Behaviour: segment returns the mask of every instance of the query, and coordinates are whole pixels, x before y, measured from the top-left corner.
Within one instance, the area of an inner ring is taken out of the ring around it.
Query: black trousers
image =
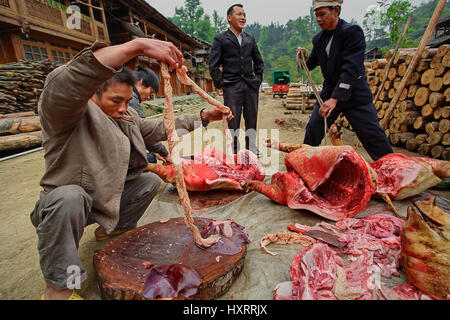
[[[376,110],[373,103],[362,105],[353,105],[338,103],[336,107],[327,120],[328,128],[332,125],[339,115],[342,112],[349,122],[361,143],[374,161],[389,153],[394,153],[385,132],[379,124]],[[319,106],[317,102],[306,128],[304,143],[313,146],[319,146],[324,136],[324,119],[319,113]]]
[[[243,80],[237,81],[239,82],[224,85],[223,89],[224,105],[229,107],[233,111],[234,119],[227,121],[233,138],[233,150],[235,154],[240,149],[239,138],[239,133],[242,113],[244,118],[246,135],[245,138],[246,148],[254,152],[256,151],[256,132],[258,108],[258,90],[251,87]]]

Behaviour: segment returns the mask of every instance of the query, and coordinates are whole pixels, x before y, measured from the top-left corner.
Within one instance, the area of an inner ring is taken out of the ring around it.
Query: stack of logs
[[[36,112],[39,96],[42,90],[47,75],[53,70],[61,64],[58,62],[53,62],[49,60],[44,60],[40,61],[23,61],[15,63],[11,63],[0,65],[0,114],[32,111]]]
[[[425,48],[417,65],[407,85],[403,90],[386,129],[386,133],[390,140],[392,145],[405,148],[422,156],[427,156],[439,159],[450,160],[450,45],[443,45],[438,48]],[[379,121],[383,120],[386,111],[415,53],[415,48],[400,49],[395,56],[382,89],[377,100],[374,104],[378,114]],[[378,59],[370,63],[366,63],[366,73],[372,93],[375,97],[384,78],[385,68],[392,56],[393,50],[386,52],[385,59]],[[348,121],[341,115],[336,122],[345,127],[350,128]]]
[[[22,112],[6,114],[0,114],[0,152],[37,147],[42,144],[42,137],[41,126],[38,115],[36,115],[32,110],[27,112]]]
[[[303,112],[307,109],[313,109],[316,102],[316,99],[312,88],[304,84],[298,83],[291,83],[287,97],[285,107],[289,110],[302,110]]]

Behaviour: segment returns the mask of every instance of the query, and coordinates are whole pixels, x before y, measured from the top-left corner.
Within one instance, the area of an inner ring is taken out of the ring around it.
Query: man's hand
[[[232,113],[230,108],[225,106],[226,107],[220,107],[215,106],[203,111],[202,116],[203,114],[203,119],[206,121],[215,121],[222,120],[224,115],[228,116],[227,117],[227,120],[230,120],[234,118],[234,116]],[[200,120],[200,115],[198,117]]]
[[[169,154],[165,156],[161,156],[160,154],[152,152],[152,153],[157,159],[161,161],[165,164],[170,164],[171,162]]]
[[[173,43],[155,39],[141,38],[137,38],[122,44],[106,47],[99,49],[94,52],[94,55],[98,61],[104,65],[114,68],[120,67],[126,62],[139,55],[144,55],[146,56],[168,64],[170,70],[183,65],[183,54],[177,49]]]
[[[308,53],[306,48],[302,47],[298,47],[296,50],[297,61],[300,61],[302,53],[306,61],[308,58]],[[299,67],[301,67],[300,63],[299,62]]]
[[[327,117],[328,118],[331,114],[332,112],[335,108],[338,101],[337,99],[331,98],[329,100],[325,101],[319,110],[319,114],[323,117]]]

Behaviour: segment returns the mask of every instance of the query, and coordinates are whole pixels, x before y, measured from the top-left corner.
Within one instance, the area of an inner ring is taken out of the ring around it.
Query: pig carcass
[[[222,152],[215,148],[198,151],[188,158],[182,158],[182,163],[185,183],[188,191],[206,191],[218,189],[236,191],[245,191],[242,187],[242,182],[254,180],[259,181],[263,180],[265,176],[265,171],[255,154],[248,150],[241,150],[231,159]],[[175,177],[172,165],[151,164],[148,164],[147,171],[155,173],[164,181],[175,185]]]
[[[274,201],[288,206],[293,209],[306,209],[328,219],[335,221],[354,216],[366,206],[375,190],[375,186],[371,171],[362,157],[351,146],[327,146],[325,147],[307,147],[293,151],[286,155],[285,162],[288,173],[277,173],[272,176],[271,184],[265,184],[260,181],[251,181],[244,185],[249,190],[254,190],[262,193]]]
[[[430,195],[420,199],[417,199],[414,203],[418,210],[412,206],[408,207],[408,216],[401,233],[401,255],[403,268],[410,283],[435,299],[450,299],[450,215],[437,205],[435,196]]]
[[[246,183],[247,189],[258,191],[278,203],[287,205],[293,209],[306,209],[326,218],[336,221],[348,217],[352,217],[365,208],[372,195],[376,194],[384,198],[398,215],[389,198],[399,200],[416,195],[440,183],[442,179],[450,177],[450,162],[422,157],[416,157],[395,153],[386,155],[374,162],[368,163],[351,147],[342,145],[334,146],[313,147],[300,144],[287,144],[268,141],[268,146],[288,153],[285,158],[287,173],[277,173],[272,176],[271,184],[265,184],[260,181],[253,181]]]

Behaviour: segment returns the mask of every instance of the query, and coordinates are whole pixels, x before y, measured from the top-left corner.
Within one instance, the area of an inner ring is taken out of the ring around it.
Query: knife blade
[[[310,230],[305,233],[304,234],[313,238],[316,239],[320,240],[335,247],[340,248],[346,246],[346,243],[338,240],[339,237],[335,235],[323,231],[317,230]]]

